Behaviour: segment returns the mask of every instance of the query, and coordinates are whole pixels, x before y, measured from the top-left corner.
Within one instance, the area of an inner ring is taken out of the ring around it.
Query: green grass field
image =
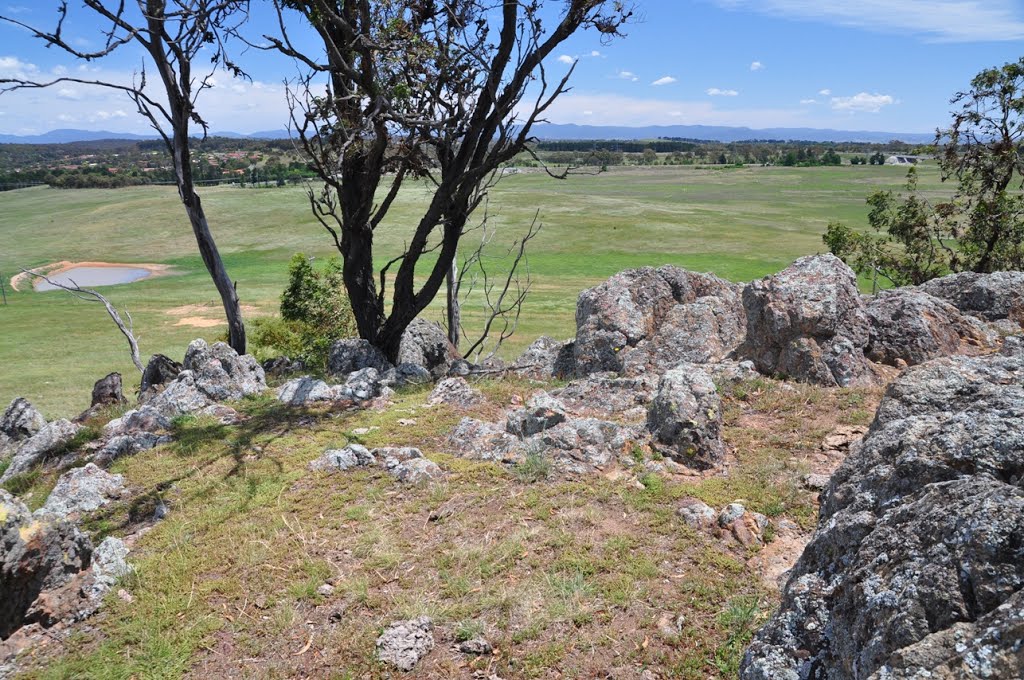
[[[907,172],[897,167],[847,166],[835,168],[613,168],[610,172],[557,181],[535,172],[506,177],[491,194],[490,221],[500,230],[495,249],[525,230],[538,208],[544,229],[531,248],[529,264],[535,285],[517,335],[503,350],[511,357],[538,336],[572,337],[577,293],[624,269],[646,265],[674,264],[742,282],[777,271],[799,256],[822,251],[821,235],[830,219],[861,226],[866,223],[865,196],[880,188],[900,188]],[[190,229],[173,187],[58,191],[42,188],[0,193],[0,272],[6,281],[22,267],[33,267],[59,260],[163,263],[173,265],[177,274],[103,290],[117,306],[130,309],[145,357],[158,351],[179,359],[189,339],[220,336],[223,328],[182,325],[183,317],[220,318],[216,293],[197,254]],[[0,403],[24,395],[51,417],[71,415],[87,407],[92,382],[111,371],[121,371],[130,386],[137,380],[122,338],[99,306],[79,301],[62,292],[9,291],[7,306],[0,306]],[[202,191],[207,213],[228,269],[250,313],[275,314],[289,256],[298,251],[324,258],[334,253],[330,238],[312,218],[302,188],[246,189],[219,186]],[[411,187],[403,193],[379,234],[378,259],[396,254],[414,222],[425,195],[423,187]],[[922,167],[920,185],[928,194],[943,194],[935,167]],[[471,303],[463,313],[472,321],[475,313]],[[429,313],[439,319],[440,304]]]

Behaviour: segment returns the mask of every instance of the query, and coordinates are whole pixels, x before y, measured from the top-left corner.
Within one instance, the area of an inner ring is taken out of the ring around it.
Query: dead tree
[[[594,30],[610,40],[633,14],[622,0],[560,0],[561,16],[549,31],[541,23],[541,0],[275,0],[279,18],[278,34],[265,36],[274,49],[294,58],[305,72],[289,89],[293,127],[324,187],[308,192],[313,214],[330,234],[343,259],[345,284],[361,335],[395,361],[404,329],[435,297],[450,272],[469,218],[498,178],[501,166],[526,149],[533,128],[558,96],[566,92],[573,68],[549,83],[544,61],[567,39],[579,30]],[[432,194],[403,252],[377,269],[374,263],[374,236],[407,179],[424,178]],[[313,27],[322,44],[323,54],[310,54],[291,41],[286,15],[294,9]],[[392,284],[390,305],[386,305],[386,286]]]
[[[129,321],[126,325],[116,308],[100,293],[91,289],[82,288],[69,278],[71,285],[62,284],[42,274],[22,268],[22,272],[32,277],[38,278],[59,289],[69,292],[76,298],[89,302],[99,302],[104,306],[108,314],[128,342],[132,361],[141,374],[146,370],[141,361],[137,339],[134,334],[132,317],[125,307],[125,315]]]
[[[83,4],[102,25],[103,47],[94,51],[85,51],[73,45],[64,35],[64,24],[68,17],[68,3],[64,0],[59,4],[56,28],[51,33],[26,24],[14,18],[0,15],[0,19],[24,28],[46,43],[84,61],[100,59],[130,45],[142,48],[159,81],[158,95],[149,89],[146,62],[130,83],[119,83],[66,76],[44,81],[0,78],[0,93],[27,88],[44,88],[66,83],[103,87],[125,93],[164,142],[172,158],[178,191],[194,233],[201,256],[222,300],[228,324],[229,344],[241,355],[246,349],[245,329],[235,283],[229,277],[222,261],[193,179],[189,130],[192,123],[201,128],[204,139],[209,127],[196,108],[197,99],[203,91],[211,87],[214,70],[224,68],[238,77],[245,74],[227,57],[224,41],[233,34],[248,14],[248,0],[137,0],[133,3],[98,0],[83,0]],[[192,73],[197,57],[208,70],[198,75]]]

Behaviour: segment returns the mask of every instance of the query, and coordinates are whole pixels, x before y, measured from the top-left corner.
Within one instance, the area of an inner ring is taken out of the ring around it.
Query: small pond
[[[151,275],[150,271],[142,268],[128,267],[106,267],[80,266],[71,268],[62,272],[48,275],[52,281],[66,285],[77,285],[84,288],[115,285],[134,282],[146,278]],[[35,291],[42,291],[57,290],[58,288],[43,280],[38,279],[35,284]]]

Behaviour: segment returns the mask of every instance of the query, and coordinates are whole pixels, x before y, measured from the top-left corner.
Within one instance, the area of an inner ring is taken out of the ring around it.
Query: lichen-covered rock
[[[129,410],[119,418],[109,421],[104,427],[104,433],[109,436],[121,435],[136,431],[155,432],[167,430],[171,427],[171,420],[156,409],[149,405],[145,405],[137,409]]]
[[[43,512],[60,516],[95,511],[120,497],[124,489],[124,476],[119,474],[111,475],[90,462],[83,467],[73,468],[61,476],[42,508]]]
[[[718,513],[706,503],[695,498],[684,498],[677,510],[679,517],[689,526],[694,529],[701,530],[707,530],[713,528],[717,520]]]
[[[439,325],[418,317],[412,321],[402,336],[397,360],[397,364],[410,363],[424,367],[436,378],[444,377],[452,363],[461,358],[456,348],[452,345],[443,329]]]
[[[508,433],[521,438],[531,436],[543,432],[566,420],[566,412],[563,404],[545,392],[541,391],[530,398],[526,408],[516,409],[508,414],[506,428]]]
[[[533,342],[512,364],[514,372],[518,375],[539,380],[547,380],[553,377],[563,377],[574,374],[574,341],[560,342],[546,336],[542,336]]]
[[[400,387],[410,385],[420,385],[430,383],[434,378],[430,371],[423,367],[417,364],[407,363],[402,363],[387,371],[382,378],[382,383],[388,386],[395,387]]]
[[[743,341],[746,323],[740,303],[740,287],[709,274],[693,273],[671,265],[655,269],[648,267],[620,272],[599,286],[582,292],[578,298],[576,314],[577,336],[574,346],[574,365],[577,376],[606,371],[635,374],[650,370],[660,372],[684,361],[701,363],[724,358]]]
[[[519,438],[508,433],[504,424],[490,423],[467,417],[460,421],[447,437],[448,444],[455,453],[469,459],[494,461],[509,464],[521,462],[525,456],[525,448]]]
[[[336,400],[338,396],[333,388],[323,381],[309,376],[304,376],[290,380],[277,389],[277,397],[279,401],[294,406],[301,406],[316,402],[331,401]]]
[[[364,447],[357,444],[351,444],[341,449],[329,449],[320,457],[310,463],[309,469],[314,471],[327,472],[345,471],[353,468],[369,466],[378,464],[374,454]]]
[[[945,300],[953,305],[962,312],[991,321],[1007,319],[1024,327],[1024,272],[1016,271],[1006,271],[987,274],[968,272],[955,274],[929,281],[918,288],[935,297]]]
[[[372,368],[383,374],[393,367],[383,353],[366,340],[359,338],[336,340],[332,345],[328,356],[327,369],[329,374],[340,378],[356,371],[366,368]]]
[[[117,580],[127,575],[132,571],[132,567],[127,563],[128,548],[122,540],[116,537],[108,536],[97,546],[93,554],[92,565],[92,581],[88,590],[90,597],[94,600],[100,597],[116,584]]]
[[[706,469],[718,465],[726,452],[721,438],[722,424],[721,399],[712,380],[699,366],[686,364],[667,372],[660,379],[657,392],[648,410],[647,427],[667,455],[683,465],[698,469]]]
[[[161,391],[167,385],[172,382],[183,369],[182,364],[162,354],[156,354],[151,356],[143,373],[140,385],[139,396],[140,403],[144,403]]]
[[[993,346],[994,338],[976,318],[963,314],[954,306],[915,288],[896,288],[879,294],[870,299],[866,310],[870,325],[870,338],[866,351],[867,357],[876,362],[897,366],[902,362],[907,365],[914,365],[943,356],[977,353]]]
[[[419,449],[411,447],[384,447],[375,449],[371,452],[386,472],[399,481],[408,484],[413,485],[436,480],[441,478],[443,474],[439,466],[435,463],[424,457]]]
[[[592,412],[613,415],[630,420],[641,420],[646,417],[647,409],[657,389],[659,377],[647,373],[632,377],[622,376],[612,373],[590,375],[571,382],[563,388],[552,393],[563,404],[577,412]]]
[[[615,423],[593,418],[572,418],[542,431],[526,442],[525,446],[550,459],[556,468],[564,472],[575,474],[583,474],[603,468],[612,463],[634,437],[634,432]]]
[[[865,679],[943,677],[1019,677],[1024,671],[1020,647],[1002,641],[1020,638],[1022,615],[1013,613],[1024,587],[1024,562],[1021,558],[1024,514],[1024,353],[1009,344],[999,356],[942,358],[909,369],[889,387],[870,430],[834,474],[823,496],[818,528],[793,571],[778,613],[756,636],[743,661],[742,677],[749,680],[767,678]]]
[[[26,472],[52,454],[67,446],[81,430],[81,426],[64,419],[48,423],[32,436],[20,444],[15,453],[8,468],[0,478],[0,482],[6,481],[12,477]]]
[[[743,303],[747,317],[747,340],[738,353],[754,361],[759,372],[769,375],[780,374],[803,381],[828,386],[844,386],[870,381],[872,375],[864,352],[869,340],[869,324],[854,272],[835,256],[829,254],[801,258],[780,273],[748,284],[743,292]]]
[[[267,389],[263,368],[252,355],[239,356],[227,343],[218,342],[210,346],[201,338],[191,342],[185,354],[184,368],[193,374],[195,386],[212,401],[218,402],[241,399],[245,396],[254,395]]]
[[[41,620],[42,615],[29,612],[42,610],[37,601],[49,591],[64,587],[80,572],[89,566],[93,550],[90,540],[71,523],[52,516],[33,516],[24,505],[6,491],[0,489],[0,595],[0,639],[5,639],[24,624],[37,620],[47,626],[53,621]]]
[[[98,380],[94,385],[91,396],[91,407],[120,405],[127,402],[123,394],[122,381],[122,377],[120,373],[113,372]]]
[[[415,619],[395,622],[389,625],[376,642],[377,655],[379,660],[401,671],[407,672],[413,670],[422,658],[434,648],[433,623],[429,617],[422,616]]]
[[[443,404],[462,409],[473,407],[481,403],[484,398],[482,393],[474,388],[462,377],[449,377],[438,382],[428,399],[428,404],[434,405]]]
[[[31,437],[37,433],[46,425],[46,421],[42,414],[37,410],[25,398],[17,397],[9,404],[0,418],[0,437],[5,435],[13,442],[22,441]]]
[[[167,419],[172,419],[177,416],[194,413],[212,404],[211,399],[198,387],[193,373],[189,370],[182,370],[175,379],[166,385],[163,390],[148,399],[145,405],[150,407]]]
[[[99,465],[107,466],[115,460],[122,457],[131,456],[143,451],[149,450],[163,444],[169,443],[174,440],[168,435],[162,435],[154,432],[138,431],[133,431],[126,434],[110,437],[96,453],[94,459]]]

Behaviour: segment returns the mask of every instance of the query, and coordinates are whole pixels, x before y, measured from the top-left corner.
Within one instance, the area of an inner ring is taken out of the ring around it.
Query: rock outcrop
[[[67,586],[75,576],[89,567],[93,550],[91,541],[73,524],[57,517],[34,517],[23,504],[4,490],[0,490],[0,594],[0,639],[5,639],[24,624],[34,622],[52,626],[56,613],[45,601],[48,595]]]
[[[1024,672],[1024,659],[1021,655],[1024,511],[1024,344],[1010,338],[999,356],[942,358],[909,369],[889,387],[870,430],[836,472],[824,494],[817,531],[798,562],[784,590],[780,611],[756,636],[744,659],[741,676],[747,680],[816,678],[822,680],[945,677],[983,678],[1018,677]]]
[[[422,658],[434,648],[433,623],[429,617],[423,616],[411,620],[392,622],[376,641],[377,656],[380,661],[402,671],[412,671]]]
[[[25,398],[17,397],[9,404],[0,418],[0,457],[14,450],[17,444],[33,436],[46,425],[46,419]]]
[[[482,393],[469,385],[463,377],[450,377],[439,381],[426,402],[431,405],[443,404],[461,409],[470,408],[482,402],[484,398]]]
[[[166,385],[173,381],[184,368],[182,364],[162,354],[156,354],[151,356],[142,376],[139,391],[139,397],[140,403],[144,403],[164,389]]]
[[[743,291],[743,304],[747,317],[747,340],[739,352],[753,361],[760,372],[769,375],[777,374],[824,386],[846,386],[871,379],[871,372],[864,351],[869,342],[870,332],[865,306],[858,289],[855,273],[839,259],[830,254],[800,258],[781,273],[749,283]]]
[[[542,336],[536,340],[513,362],[512,366],[515,373],[520,376],[540,380],[547,380],[553,377],[565,377],[574,374],[574,353],[575,345],[574,341],[560,342],[546,336]]]
[[[725,449],[721,436],[722,426],[721,399],[711,378],[695,364],[683,365],[667,372],[662,377],[648,411],[647,426],[662,451],[681,464],[698,469],[707,469],[718,465],[724,457]]]
[[[990,321],[1009,320],[1020,326],[1024,326],[1024,272],[1015,271],[984,274],[969,272],[955,274],[932,280],[918,287],[932,296],[946,300],[962,312]]]
[[[84,466],[72,469],[62,475],[48,497],[41,511],[46,513],[62,516],[95,511],[121,496],[124,489],[124,478],[121,474],[111,475],[90,462]]]
[[[577,375],[608,371],[633,375],[649,371],[661,372],[681,362],[703,363],[724,358],[744,340],[745,318],[740,303],[740,287],[713,275],[690,272],[673,266],[648,267],[621,272],[595,288],[583,291],[578,298],[576,313],[577,337],[573,347],[575,371]]]
[[[264,370],[252,355],[239,356],[227,343],[218,342],[211,346],[200,338],[191,342],[186,352],[183,369],[159,392],[145,400],[145,404],[151,407],[166,418],[198,412],[218,402],[241,399],[246,396],[255,395],[267,389]],[[151,389],[146,392],[153,395],[155,390]]]
[[[397,364],[407,363],[418,365],[428,370],[434,378],[444,377],[452,363],[462,357],[451,343],[443,329],[437,324],[418,317],[405,330],[400,345]]]
[[[870,337],[866,352],[868,358],[874,361],[895,366],[914,365],[936,358],[961,354],[976,354],[992,347],[995,339],[978,319],[960,312],[956,307],[917,288],[898,288],[880,293],[868,301],[866,310],[870,325]]]
[[[27,472],[33,467],[51,455],[59,452],[71,442],[81,429],[81,426],[64,419],[60,419],[46,424],[37,432],[19,445],[8,467],[0,479],[0,484],[17,475]]]
[[[359,338],[357,339],[344,339],[336,340],[332,345],[328,357],[327,370],[330,375],[340,378],[353,372],[368,368],[372,368],[383,374],[393,367],[381,351],[372,345],[366,340]]]

